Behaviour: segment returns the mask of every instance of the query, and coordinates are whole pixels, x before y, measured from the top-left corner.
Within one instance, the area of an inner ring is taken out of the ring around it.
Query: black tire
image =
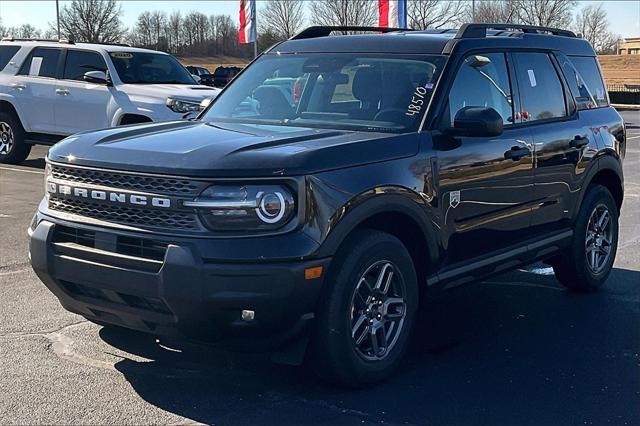
[[[398,366],[407,349],[418,305],[418,289],[415,269],[408,251],[399,239],[389,234],[373,230],[356,230],[345,242],[334,258],[334,262],[327,277],[311,342],[308,360],[316,374],[329,382],[348,387],[358,387],[386,379]],[[383,324],[382,333],[395,337],[382,343],[386,348],[379,359],[364,359],[373,354],[373,343],[369,355],[363,348],[367,343],[358,345],[352,335],[352,326],[364,317],[364,308],[376,304],[381,304],[368,311],[367,315],[374,311],[379,315],[361,322],[364,326],[358,334],[373,342],[371,334],[372,327]],[[366,271],[389,282],[387,296],[380,292],[379,296],[367,295],[368,289],[360,280]],[[354,296],[357,288],[364,289],[365,295],[361,298]],[[404,311],[403,320],[396,318],[392,326],[391,315],[398,316]],[[394,273],[393,278],[386,280],[385,269]],[[361,303],[360,310],[355,308],[356,303]]]
[[[595,291],[606,281],[612,269],[617,249],[619,227],[618,223],[619,213],[617,205],[610,192],[605,186],[595,184],[589,188],[582,203],[574,229],[574,235],[572,243],[567,252],[554,260],[553,265],[556,277],[562,285],[571,290],[584,292]],[[595,213],[601,218],[605,209],[609,215],[609,219],[607,223],[610,228],[597,232],[595,237],[591,237],[592,233],[590,229],[599,220],[592,221]],[[595,262],[599,267],[594,268],[591,251],[595,251],[597,256],[607,256],[599,262]],[[607,245],[603,242],[610,239]]]
[[[25,132],[18,118],[12,112],[0,112],[0,163],[11,164],[16,164],[22,162],[28,157],[32,146],[25,143]]]

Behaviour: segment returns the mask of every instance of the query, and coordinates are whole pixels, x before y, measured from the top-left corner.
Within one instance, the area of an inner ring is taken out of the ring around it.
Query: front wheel
[[[392,235],[372,230],[359,230],[347,240],[334,259],[334,264],[326,282],[327,289],[323,295],[311,346],[310,359],[313,369],[320,377],[343,386],[356,387],[382,380],[391,375],[400,362],[407,349],[417,307],[418,293],[416,273],[410,255],[402,242]]]
[[[588,191],[584,199],[575,225],[573,242],[568,252],[554,262],[554,269],[556,276],[560,283],[569,289],[579,291],[593,291],[600,287],[607,279],[613,266],[617,249],[619,224],[618,223],[619,212],[616,203],[608,189],[601,185],[593,185]]]

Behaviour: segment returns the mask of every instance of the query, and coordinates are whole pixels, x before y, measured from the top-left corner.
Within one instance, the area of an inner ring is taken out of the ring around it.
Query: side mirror
[[[84,74],[84,81],[92,83],[101,84],[109,84],[109,80],[105,71],[89,71]]]
[[[193,74],[192,75],[192,76],[197,83],[200,84],[201,82],[201,77],[197,75]]]
[[[499,113],[494,109],[489,107],[481,107],[469,106],[461,109],[455,114],[453,132],[455,135],[475,137],[487,137],[498,136],[503,133],[503,120]]]

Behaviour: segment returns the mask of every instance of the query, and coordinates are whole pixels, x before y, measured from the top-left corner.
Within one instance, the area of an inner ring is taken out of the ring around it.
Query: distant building
[[[632,38],[625,38],[623,41],[619,42],[617,52],[619,55],[634,54],[640,54],[640,37],[634,37]]]

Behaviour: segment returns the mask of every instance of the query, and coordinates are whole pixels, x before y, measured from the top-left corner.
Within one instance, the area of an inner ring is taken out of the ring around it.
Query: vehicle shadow
[[[46,164],[45,159],[43,158],[30,158],[26,160],[25,160],[18,165],[36,169],[44,169]]]
[[[615,269],[605,287],[596,293],[574,294],[561,289],[547,268],[541,267],[524,271],[515,271],[479,284],[450,290],[425,304],[412,347],[402,368],[388,382],[360,390],[337,389],[320,383],[303,368],[279,366],[270,363],[266,355],[232,354],[201,346],[185,345],[180,352],[165,349],[155,343],[155,339],[131,332],[102,328],[101,337],[109,344],[144,357],[148,363],[125,359],[115,365],[143,399],[162,409],[198,422],[220,424],[305,424],[309,423],[474,424],[640,424],[640,271]]]

